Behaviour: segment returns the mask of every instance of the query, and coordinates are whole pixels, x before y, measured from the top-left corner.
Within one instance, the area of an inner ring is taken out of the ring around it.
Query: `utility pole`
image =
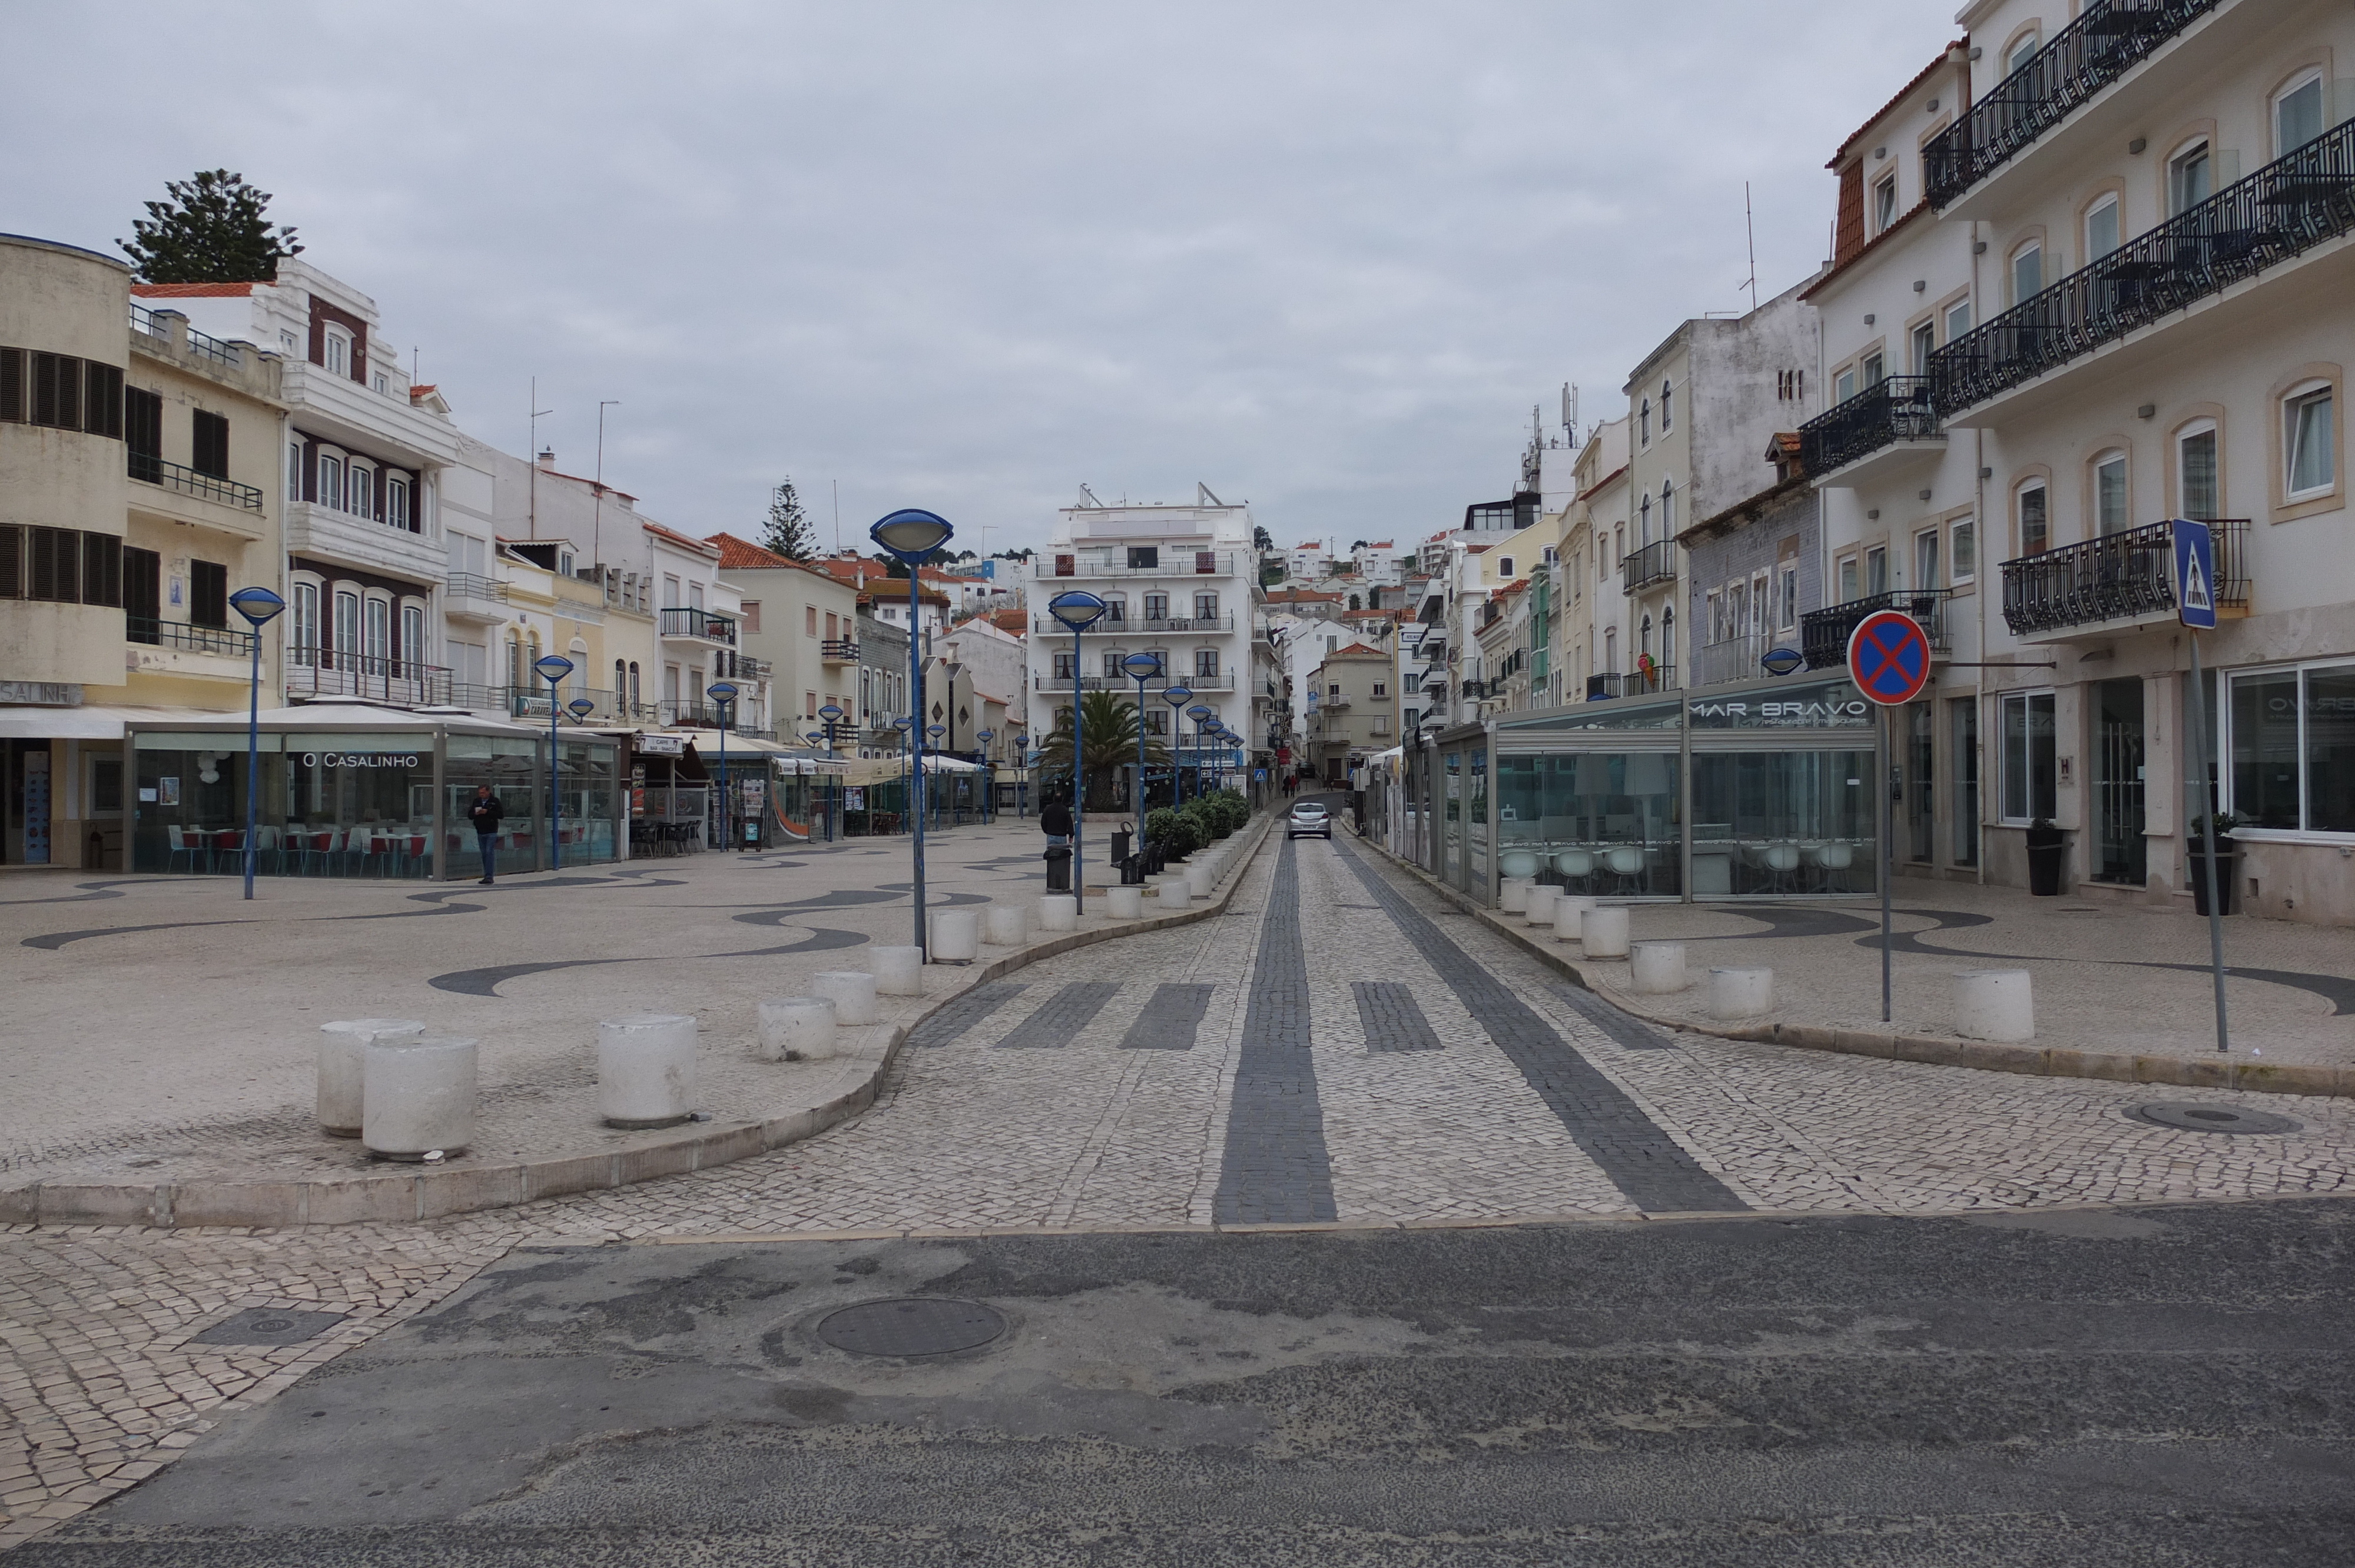
[[[604,433],[604,408],[613,406],[619,406],[621,399],[600,400],[599,407],[598,429],[592,524],[592,564],[602,567],[602,501],[603,487],[602,475],[602,444]]]

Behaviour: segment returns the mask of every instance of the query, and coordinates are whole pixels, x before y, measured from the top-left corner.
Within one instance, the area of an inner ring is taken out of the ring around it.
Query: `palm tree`
[[[1119,767],[1135,764],[1138,754],[1139,708],[1113,692],[1088,692],[1082,696],[1083,732],[1082,759],[1092,795],[1101,803],[1109,800],[1111,780]],[[1049,771],[1069,775],[1071,768],[1071,709],[1059,709],[1056,726],[1042,742],[1043,765]],[[1147,767],[1167,764],[1167,751],[1160,742],[1148,736],[1145,747]]]

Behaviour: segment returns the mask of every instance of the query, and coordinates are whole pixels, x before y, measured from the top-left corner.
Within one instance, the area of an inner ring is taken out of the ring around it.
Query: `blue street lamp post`
[[[1165,688],[1161,695],[1171,710],[1171,756],[1173,778],[1173,808],[1182,805],[1184,800],[1181,757],[1182,732],[1179,727],[1180,715],[1194,694],[1183,684],[1173,684]]]
[[[1072,892],[1079,909],[1084,913],[1083,844],[1084,772],[1082,724],[1085,678],[1082,647],[1082,631],[1105,613],[1106,606],[1099,597],[1082,590],[1071,590],[1055,596],[1048,604],[1050,615],[1071,631],[1073,639],[1073,686],[1071,765],[1073,789]]]
[[[561,705],[558,699],[559,683],[575,669],[571,660],[551,652],[534,662],[533,670],[549,683],[550,707],[550,764],[549,826],[550,869],[560,869],[560,842],[559,753],[559,723]]]
[[[919,509],[904,509],[885,516],[870,527],[870,538],[881,548],[906,566],[909,573],[910,713],[920,714],[923,711],[920,620],[920,562],[954,535],[952,525],[935,514]],[[914,830],[911,843],[914,946],[928,948],[922,848],[922,800],[924,787],[922,766],[922,745],[911,727],[914,800],[911,815]]]
[[[909,810],[911,799],[909,781],[909,750],[911,734],[914,727],[913,718],[904,715],[891,721],[893,727],[900,731],[902,738],[902,779],[901,816],[911,819]]]
[[[261,628],[284,609],[284,602],[277,594],[264,588],[250,587],[229,597],[229,602],[251,627],[251,673],[250,692],[248,792],[243,855],[243,898],[252,899],[255,869],[259,779],[258,713],[261,671]]]
[[[734,840],[727,756],[727,736],[732,703],[738,695],[738,688],[731,683],[721,681],[706,687],[706,694],[713,704],[717,714],[720,743],[719,749],[720,831],[724,841],[732,847]]]
[[[982,818],[985,827],[990,822],[993,800],[992,781],[993,778],[990,764],[989,747],[995,734],[993,730],[982,729],[975,732],[975,739],[979,744],[978,752],[983,769],[983,803]]]
[[[824,736],[829,763],[837,759],[837,726],[846,712],[837,704],[830,701],[818,709],[819,715],[824,722]],[[846,830],[841,819],[844,799],[839,775],[829,779],[829,792],[833,804],[829,818],[829,842],[842,835]]]
[[[934,724],[925,727],[925,733],[931,736],[932,741],[932,749],[936,755],[941,751],[940,742],[946,732],[946,726],[940,724]]]
[[[1141,652],[1129,655],[1123,662],[1123,669],[1138,685],[1137,725],[1139,732],[1135,807],[1138,833],[1137,853],[1142,856],[1150,843],[1145,832],[1147,817],[1146,765],[1146,727],[1144,722],[1146,683],[1163,672],[1162,660],[1152,654]]]
[[[1205,776],[1205,753],[1203,736],[1211,716],[1210,709],[1206,705],[1197,704],[1186,709],[1186,715],[1195,721],[1196,728],[1194,732],[1197,792],[1199,797],[1208,794],[1208,787]]]

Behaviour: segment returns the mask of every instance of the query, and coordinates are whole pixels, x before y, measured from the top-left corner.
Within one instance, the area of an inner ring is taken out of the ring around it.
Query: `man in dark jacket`
[[[1043,831],[1049,837],[1050,843],[1060,844],[1068,842],[1073,832],[1073,816],[1069,805],[1059,796],[1050,800],[1042,810],[1039,820]]]
[[[503,808],[488,784],[478,785],[476,797],[467,805],[467,815],[476,832],[483,873],[479,884],[487,885],[494,883],[498,835],[503,817]]]

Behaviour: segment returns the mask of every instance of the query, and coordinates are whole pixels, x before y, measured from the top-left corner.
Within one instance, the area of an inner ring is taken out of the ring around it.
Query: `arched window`
[[[2127,458],[2125,452],[2114,450],[2099,454],[2093,461],[2093,502],[2097,534],[2105,535],[2125,530],[2128,525]]]
[[[1672,381],[1664,378],[1660,392],[1659,409],[1659,421],[1662,433],[1668,433],[1673,427],[1672,402],[1673,391]]]
[[[1676,646],[1675,640],[1676,620],[1674,608],[1668,608],[1663,611],[1661,625],[1661,663],[1664,668],[1673,668],[1676,658]]]
[[[1652,500],[1646,493],[1641,500],[1639,507],[1639,547],[1651,542],[1652,535]]]
[[[1673,536],[1676,530],[1674,513],[1674,489],[1672,482],[1664,482],[1661,489],[1660,508],[1661,535],[1664,539]]]
[[[306,666],[316,664],[320,641],[319,587],[314,583],[298,580],[293,584],[292,622],[294,662]]]
[[[1650,399],[1647,397],[1641,400],[1639,406],[1639,443],[1647,446],[1651,438],[1651,420],[1652,408]]]
[[[2200,419],[2183,428],[2176,436],[2179,512],[2183,518],[2198,520],[2213,520],[2221,514],[2221,491],[2217,426],[2213,419]]]
[[[2320,137],[2324,132],[2323,81],[2319,69],[2306,72],[2276,96],[2274,102],[2275,156],[2287,156]]]

